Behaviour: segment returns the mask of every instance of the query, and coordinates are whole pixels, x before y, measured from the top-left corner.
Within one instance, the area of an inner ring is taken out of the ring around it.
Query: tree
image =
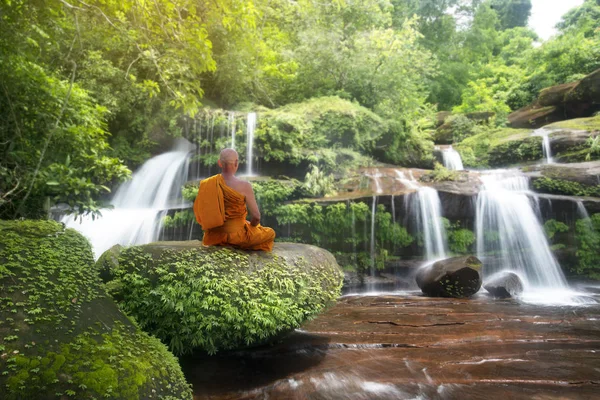
[[[530,16],[532,7],[531,0],[491,0],[491,8],[495,10],[499,18],[501,29],[509,29],[517,27],[526,27]]]

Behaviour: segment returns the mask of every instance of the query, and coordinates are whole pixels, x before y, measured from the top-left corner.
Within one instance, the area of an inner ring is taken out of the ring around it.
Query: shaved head
[[[224,148],[220,153],[220,158],[219,158],[222,162],[229,163],[234,162],[238,160],[238,154],[234,149],[228,148]]]

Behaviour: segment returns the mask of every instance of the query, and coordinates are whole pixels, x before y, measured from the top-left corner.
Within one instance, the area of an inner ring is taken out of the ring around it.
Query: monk
[[[197,220],[204,232],[203,244],[208,246],[219,245],[230,245],[241,249],[271,251],[274,243],[275,233],[273,229],[259,225],[261,216],[251,184],[235,177],[238,167],[238,153],[232,149],[223,149],[220,154],[218,164],[223,172],[201,181],[193,209]],[[251,221],[246,221],[248,207],[251,215]]]

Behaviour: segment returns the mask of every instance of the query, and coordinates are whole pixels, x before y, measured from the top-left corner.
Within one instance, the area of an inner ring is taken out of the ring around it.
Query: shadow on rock
[[[323,361],[326,354],[330,338],[303,332],[295,331],[284,337],[280,343],[274,345],[258,347],[239,351],[226,352],[213,356],[199,354],[181,357],[180,362],[188,381],[193,385],[194,398],[202,398],[207,395],[213,398],[231,398],[232,393],[236,392],[242,396],[246,392],[266,386],[286,377],[313,368]]]

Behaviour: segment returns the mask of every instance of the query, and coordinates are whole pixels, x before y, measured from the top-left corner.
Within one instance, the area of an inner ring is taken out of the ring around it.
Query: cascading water
[[[551,164],[554,163],[551,150],[550,144],[550,140],[549,136],[552,131],[546,129],[543,127],[534,131],[532,135],[535,136],[542,136],[542,144],[543,154],[546,159],[547,164]]]
[[[552,253],[540,223],[536,216],[529,197],[534,195],[529,191],[528,178],[509,172],[497,172],[482,175],[483,185],[477,199],[476,223],[477,251],[479,259],[485,260],[488,255],[500,257],[500,263],[484,262],[484,278],[503,270],[511,270],[517,273],[523,278],[526,289],[565,289],[567,285],[559,265]]]
[[[187,180],[187,175],[190,152],[194,147],[188,142],[181,139],[173,151],[156,156],[144,163],[140,169],[134,173],[131,180],[120,186],[111,202],[114,208],[102,210],[102,216],[94,220],[90,217],[85,217],[80,221],[76,220],[71,216],[65,216],[60,221],[80,232],[90,240],[96,258],[115,244],[128,245],[143,244],[157,240],[161,229],[162,218],[169,208],[182,207],[183,205],[180,194],[180,189]]]
[[[375,228],[376,212],[377,196],[373,196],[372,204],[371,225],[371,238],[370,245],[371,267],[371,276],[375,276],[375,256],[376,258],[375,249]]]
[[[442,151],[442,157],[444,166],[449,170],[464,170],[462,160],[460,154],[450,146]]]
[[[446,233],[441,214],[441,204],[438,193],[435,189],[428,187],[424,187],[419,185],[411,174],[411,179],[407,179],[401,171],[396,170],[397,178],[403,184],[410,189],[415,189],[417,192],[408,194],[405,198],[405,205],[408,215],[416,215],[417,229],[423,236],[423,242],[425,250],[425,257],[428,261],[447,257],[447,240]]]
[[[235,137],[236,127],[235,118],[235,114],[236,113],[232,112],[228,114],[228,127],[232,128],[231,129],[230,131],[231,135],[231,148],[235,150]]]
[[[254,133],[256,125],[256,113],[253,112],[248,114],[247,119],[247,169],[246,176],[252,176],[253,172],[252,167],[253,153],[253,149]]]

